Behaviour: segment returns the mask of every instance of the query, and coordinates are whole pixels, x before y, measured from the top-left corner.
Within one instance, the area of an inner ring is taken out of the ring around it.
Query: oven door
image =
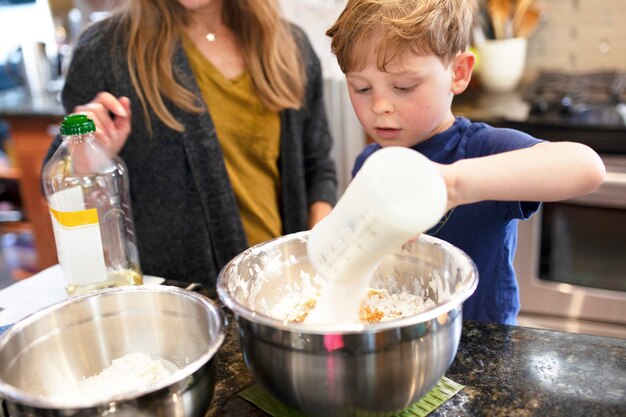
[[[527,221],[520,222],[515,265],[520,288],[521,312],[626,325],[626,157],[605,157],[604,161],[607,168],[606,180],[597,190],[587,195],[570,200],[544,204],[540,212]]]

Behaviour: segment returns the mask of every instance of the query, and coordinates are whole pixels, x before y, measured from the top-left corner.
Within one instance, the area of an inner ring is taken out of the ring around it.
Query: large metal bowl
[[[300,232],[255,246],[238,255],[221,271],[217,286],[219,297],[234,313],[239,326],[240,343],[245,362],[257,381],[280,400],[309,416],[385,416],[406,408],[428,392],[443,376],[454,359],[459,344],[462,322],[462,304],[474,291],[478,282],[475,264],[461,250],[441,240],[424,235],[385,258],[375,273],[374,286],[380,288],[403,288],[432,299],[436,305],[419,314],[392,321],[373,324],[349,326],[326,326],[293,323],[270,317],[269,309],[291,290],[310,284],[314,272],[306,256],[307,232]]]
[[[107,289],[66,300],[39,311],[19,321],[0,337],[0,397],[4,397],[10,417],[43,415],[50,416],[152,415],[190,417],[202,416],[208,408],[212,397],[215,380],[214,356],[224,340],[224,317],[222,311],[210,300],[196,293],[169,286],[148,285]],[[112,361],[129,353],[139,353],[169,361],[179,369],[174,373],[150,386],[103,400],[96,400],[77,396],[71,400],[65,395],[67,387],[75,387],[83,378],[95,375],[110,365]]]

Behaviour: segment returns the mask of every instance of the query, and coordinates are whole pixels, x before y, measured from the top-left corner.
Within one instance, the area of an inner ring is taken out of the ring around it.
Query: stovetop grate
[[[529,121],[536,122],[545,122],[554,124],[616,127],[620,128],[626,126],[626,72],[610,71],[583,73],[568,73],[544,71],[539,74],[537,78],[527,89],[524,94],[524,99],[531,104]]]
[[[529,87],[525,95],[526,100],[532,101],[542,99],[551,102],[560,103],[565,96],[591,104],[610,105],[626,102],[626,73],[611,71],[587,73],[568,73],[543,71],[539,74],[537,78]]]

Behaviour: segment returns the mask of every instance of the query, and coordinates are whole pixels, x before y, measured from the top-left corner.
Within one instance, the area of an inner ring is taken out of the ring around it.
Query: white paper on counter
[[[66,283],[61,267],[57,264],[42,271],[28,278],[21,280],[14,284],[0,291],[0,306],[3,310],[0,313],[0,327],[14,323],[32,313],[67,298],[65,287]],[[161,284],[165,279],[147,275],[143,275],[143,284]]]

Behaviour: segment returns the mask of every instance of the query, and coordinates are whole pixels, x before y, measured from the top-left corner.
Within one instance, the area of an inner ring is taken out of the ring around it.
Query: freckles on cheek
[[[367,117],[362,112],[358,111],[355,107],[355,113],[361,125],[364,129],[366,129],[370,128]]]
[[[350,93],[350,100],[354,111],[361,124],[366,127],[367,116],[366,118],[367,110],[367,106],[364,100],[359,100],[359,98],[354,96]]]
[[[417,121],[422,120],[428,120],[433,112],[433,107],[432,102],[428,101],[422,101],[418,104],[408,105],[401,107],[399,111],[404,119]]]
[[[422,118],[426,119],[430,119],[436,114],[436,110],[432,103],[427,103],[421,110],[421,112]]]
[[[441,111],[440,107],[441,107],[440,103],[434,99],[425,98],[418,103],[410,106],[410,111],[414,114],[418,114],[425,118],[430,118],[437,114]],[[431,97],[436,97],[435,95]]]

